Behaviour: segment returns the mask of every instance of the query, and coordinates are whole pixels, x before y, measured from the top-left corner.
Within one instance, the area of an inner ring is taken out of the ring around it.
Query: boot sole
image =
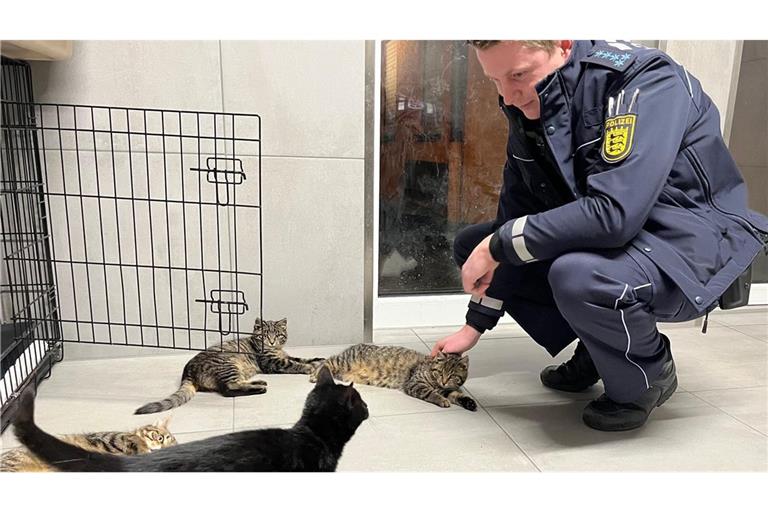
[[[636,425],[632,424],[620,424],[608,426],[604,425],[596,425],[583,418],[584,423],[591,428],[599,431],[614,432],[634,430],[645,425],[651,413],[650,412],[642,423]],[[675,375],[669,387],[665,393],[660,396],[654,408],[660,407],[662,405],[673,395],[677,388],[678,384],[677,377]]]
[[[657,401],[656,407],[659,407],[665,403],[672,395],[676,390],[678,386],[678,381],[676,375],[675,375],[673,380],[670,386],[666,392],[660,397],[658,403]]]
[[[542,384],[546,387],[550,389],[567,392],[577,393],[586,391],[597,383],[597,382],[584,386],[573,387],[565,386],[558,386],[546,383],[542,380]]]

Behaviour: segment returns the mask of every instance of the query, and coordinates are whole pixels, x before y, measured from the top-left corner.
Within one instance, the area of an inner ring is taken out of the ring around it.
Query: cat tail
[[[178,390],[164,400],[149,403],[137,409],[133,414],[149,414],[169,410],[173,408],[178,407],[188,402],[196,393],[197,389],[193,382],[189,380],[183,380]]]
[[[67,443],[62,440],[43,431],[34,423],[34,392],[29,388],[19,400],[19,407],[13,422],[15,437],[35,455],[43,461],[61,471],[116,471],[125,470],[119,456],[91,452]]]

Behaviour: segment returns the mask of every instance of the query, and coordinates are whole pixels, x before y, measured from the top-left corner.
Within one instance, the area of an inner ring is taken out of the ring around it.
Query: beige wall
[[[730,148],[748,184],[750,207],[768,215],[768,41],[745,41],[742,58],[741,68],[735,105],[733,127],[730,143]]]
[[[264,270],[264,312],[266,318],[289,317],[289,343],[297,345],[355,343],[363,340],[363,211],[365,43],[361,41],[329,42],[158,41],[122,42],[75,41],[72,59],[58,62],[33,62],[35,101],[203,111],[258,113],[262,119],[262,159]],[[258,308],[257,285],[253,280],[240,286],[249,298],[249,321]],[[67,345],[69,357],[104,356],[104,349]],[[259,226],[238,218],[238,232]],[[231,242],[229,229],[222,228],[221,245]],[[71,287],[61,286],[60,295],[73,294]],[[142,298],[154,293],[142,285]],[[94,285],[103,293],[104,279]],[[53,230],[63,239],[62,226]],[[121,350],[120,355],[136,352]]]
[[[742,47],[742,41],[689,41],[667,40],[660,42],[659,47],[699,79],[706,93],[710,96],[720,112],[721,129],[725,140],[729,140],[731,128],[733,107],[736,95],[736,83],[738,79]]]

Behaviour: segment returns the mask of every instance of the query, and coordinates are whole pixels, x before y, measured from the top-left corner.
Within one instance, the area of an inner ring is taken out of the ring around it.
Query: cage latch
[[[206,168],[191,168],[192,171],[202,172],[206,172],[206,181],[216,185],[216,201],[219,206],[230,206],[235,186],[243,183],[246,178],[241,159],[237,158],[213,157],[206,158]]]
[[[232,334],[233,328],[233,317],[236,315],[243,315],[248,309],[248,304],[246,303],[244,293],[238,290],[218,289],[210,290],[210,299],[196,299],[196,302],[200,302],[210,304],[210,312],[218,315],[219,323],[219,331],[224,335]],[[232,300],[224,300],[229,297]]]

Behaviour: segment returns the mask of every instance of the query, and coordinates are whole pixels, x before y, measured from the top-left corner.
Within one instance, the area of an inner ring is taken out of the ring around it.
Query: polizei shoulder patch
[[[609,163],[616,163],[626,158],[630,153],[632,149],[637,116],[636,114],[625,114],[611,117],[605,120],[605,126],[603,143],[601,152],[604,160]]]
[[[609,46],[601,46],[595,48],[587,57],[583,58],[581,62],[596,64],[613,69],[617,71],[623,71],[628,68],[635,59],[635,56],[632,51],[622,50],[616,49]]]

